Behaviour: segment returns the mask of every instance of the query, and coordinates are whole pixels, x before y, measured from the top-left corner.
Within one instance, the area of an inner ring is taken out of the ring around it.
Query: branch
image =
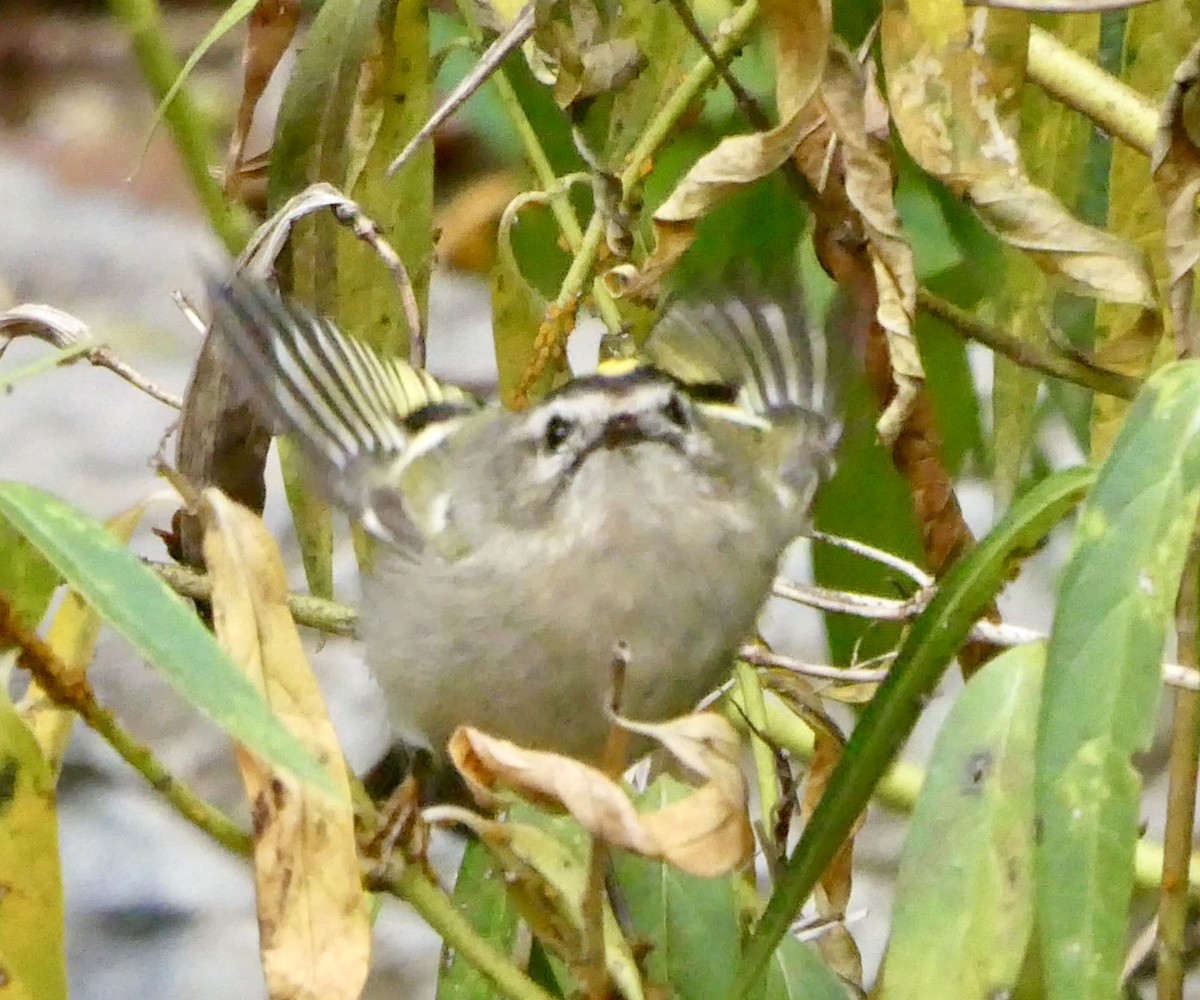
[[[99,705],[86,679],[65,680],[75,674],[55,653],[51,647],[22,624],[15,611],[0,593],[0,648],[14,644],[19,650],[17,664],[29,672],[40,688],[55,704],[74,712],[103,739],[186,819],[233,853],[248,856],[252,849],[251,837],[220,811],[202,799],[184,783],[174,777],[149,749],[139,743],[118,724],[112,714]]]
[[[969,312],[921,287],[917,294],[919,307],[948,325],[957,333],[982,344],[1019,365],[1112,396],[1124,399],[1133,399],[1142,385],[1140,380],[1084,361],[1065,353],[1047,350],[1004,329],[984,322]]]

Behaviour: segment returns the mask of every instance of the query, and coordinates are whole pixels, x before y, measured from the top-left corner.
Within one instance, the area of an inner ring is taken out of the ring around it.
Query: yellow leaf
[[[341,752],[288,609],[286,577],[275,545],[259,518],[211,488],[203,494],[204,554],[213,583],[213,615],[219,642],[262,692],[284,725],[325,765],[337,791],[336,800],[298,786],[292,779],[274,772],[246,751],[239,752],[239,763],[252,807],[255,843],[254,855],[261,954],[271,997],[289,1000],[357,1000],[369,969],[370,929],[360,881],[349,787]]]

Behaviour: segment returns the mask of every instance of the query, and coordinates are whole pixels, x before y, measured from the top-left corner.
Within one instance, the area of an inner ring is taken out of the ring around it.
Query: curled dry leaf
[[[1024,171],[1018,147],[998,109],[998,95],[989,87],[984,55],[975,43],[967,15],[959,0],[934,5],[919,5],[899,2],[886,5],[881,22],[881,46],[892,115],[906,147],[920,165],[969,202],[1006,243],[1030,255],[1040,267],[1062,278],[1072,290],[1106,301],[1147,305],[1154,303],[1154,282],[1143,253],[1125,240],[1079,221],[1053,194],[1032,183]]]
[[[701,713],[658,724],[620,723],[632,731],[656,740],[705,782],[690,796],[651,813],[639,813],[620,785],[589,764],[551,753],[527,749],[467,727],[460,727],[450,740],[450,755],[456,766],[480,797],[490,797],[492,789],[504,785],[534,803],[563,807],[586,831],[608,843],[653,858],[662,859],[691,874],[713,877],[728,873],[746,862],[753,845],[747,813],[745,781],[739,766],[740,745],[735,730],[723,719],[710,713]]]
[[[1200,224],[1197,217],[1197,199],[1200,195],[1200,151],[1197,147],[1200,129],[1197,82],[1200,78],[1200,45],[1196,45],[1177,69],[1165,101],[1157,139],[1151,162],[1155,184],[1165,209],[1165,253],[1169,270],[1169,304],[1174,325],[1177,354],[1197,357],[1200,352],[1200,337],[1194,313],[1195,269],[1200,257]]]
[[[660,281],[695,239],[697,222],[736,191],[781,167],[813,127],[805,108],[821,80],[831,33],[831,16],[828,0],[769,0],[761,6],[774,40],[780,125],[767,131],[728,137],[695,163],[652,217],[657,245],[635,278],[622,282],[623,293],[638,299],[651,299]]]
[[[213,615],[219,642],[259,688],[287,728],[323,762],[338,793],[334,799],[300,786],[291,778],[274,772],[246,751],[238,751],[239,762],[252,806],[260,944],[265,975],[272,998],[299,1000],[357,1000],[369,968],[370,929],[361,889],[348,782],[339,746],[289,612],[287,582],[275,543],[257,517],[211,488],[203,493],[204,553],[212,580]]]

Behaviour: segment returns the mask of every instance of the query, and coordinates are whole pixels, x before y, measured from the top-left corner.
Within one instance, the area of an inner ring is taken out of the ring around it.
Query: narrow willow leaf
[[[73,590],[69,590],[50,623],[46,636],[47,643],[62,663],[80,679],[86,678],[86,670],[92,661],[102,622],[97,612]],[[54,703],[34,680],[19,706],[21,716],[33,734],[52,775],[57,779],[75,720],[75,713]],[[120,543],[127,545],[145,512],[146,504],[142,503],[109,520],[105,526]],[[0,530],[7,525],[0,520]]]
[[[1045,653],[1041,645],[1013,648],[987,664],[970,681],[943,725],[907,835],[898,877],[891,936],[877,992],[879,1000],[950,996],[965,1000],[986,1000],[1014,992],[1032,926],[1034,741]]]
[[[63,900],[55,803],[55,781],[31,733],[17,714],[4,689],[0,688],[0,915],[0,995],[20,1000],[67,1000]]]
[[[516,942],[520,919],[518,912],[508,893],[503,875],[493,860],[490,851],[481,841],[472,839],[468,843],[455,880],[453,898],[456,909],[484,939],[501,952],[511,955]],[[448,945],[444,945],[438,975],[436,1000],[491,1000],[496,994],[494,983],[459,952]]]
[[[324,791],[331,790],[328,776],[303,746],[283,726],[201,623],[192,608],[99,524],[67,504],[32,486],[11,482],[0,483],[0,514],[41,552],[69,584],[197,709],[246,747],[269,762]]]
[[[1014,560],[1034,549],[1082,498],[1095,477],[1090,469],[1077,468],[1051,476],[1019,500],[978,547],[956,563],[940,582],[936,597],[915,621],[898,652],[893,669],[863,713],[823,798],[792,854],[747,948],[736,986],[741,994],[753,986],[764,971],[771,955],[832,858],[845,841],[887,767],[910,734],[924,704],[981,613],[1008,582]]]
[[[1138,781],[1129,757],[1150,745],[1160,690],[1160,662],[1200,495],[1200,361],[1164,366],[1149,380],[1130,411],[1078,522],[1074,552],[1064,573],[1050,642],[1037,745],[1037,809],[1042,832],[1037,855],[1037,911],[1048,994],[1053,999],[1115,997],[1125,949],[1138,817]]]
[[[648,985],[668,985],[679,1000],[704,1000],[725,997],[731,987],[740,949],[739,911],[732,877],[704,878],[688,874],[667,863],[624,852],[614,852],[614,869],[617,881],[629,907],[638,940],[652,946],[645,958]],[[694,793],[692,788],[668,776],[661,776],[636,800],[640,810],[659,810]]]
[[[815,949],[809,944],[789,936],[783,939],[773,955],[762,984],[761,991],[755,995],[755,1000],[847,1000],[854,995],[824,963]]]

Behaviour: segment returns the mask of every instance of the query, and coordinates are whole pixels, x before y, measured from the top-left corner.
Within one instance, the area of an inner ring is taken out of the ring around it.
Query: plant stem
[[[29,672],[46,696],[55,703],[74,712],[101,737],[187,820],[232,852],[248,856],[253,848],[250,836],[220,811],[203,800],[184,783],[174,777],[149,749],[138,742],[118,724],[112,714],[99,705],[89,684],[84,679],[74,679],[79,674],[62,661],[50,646],[22,624],[9,604],[0,596],[0,646],[15,645],[19,650],[17,664]]]
[[[639,183],[646,172],[647,165],[679,120],[718,73],[718,67],[710,57],[705,55],[695,63],[687,75],[660,110],[652,119],[626,159],[626,166],[619,178],[627,201],[633,188]],[[743,44],[746,36],[757,20],[758,12],[758,0],[746,0],[723,24],[712,44],[712,50],[721,61],[728,60]]]
[[[1031,26],[1028,46],[1027,77],[1053,98],[1086,116],[1109,133],[1148,156],[1155,142],[1159,114],[1157,108],[1145,97],[1060,41],[1050,33],[1036,26]]]
[[[367,887],[377,891],[385,891],[409,903],[428,924],[443,937],[447,945],[461,955],[492,981],[497,988],[512,1000],[552,1000],[551,996],[535,983],[475,930],[456,908],[443,891],[417,865],[408,865],[397,872],[393,864],[386,872],[367,875]]]
[[[180,88],[173,100],[164,108],[164,117],[193,188],[215,232],[231,255],[239,254],[250,232],[249,226],[232,212],[210,170],[210,151],[199,114],[184,88]],[[181,68],[167,40],[157,0],[109,0],[110,10],[128,33],[143,75],[154,98],[160,101],[177,78]]]
[[[493,76],[498,95],[524,147],[526,156],[541,188],[549,195],[549,207],[575,257],[563,288],[572,280],[578,292],[594,263],[599,244],[599,237],[603,235],[603,220],[594,215],[588,230],[588,236],[597,228],[597,239],[587,254],[584,249],[589,243],[570,203],[568,190],[560,184],[537,134],[524,111],[514,88],[501,65]],[[592,291],[598,312],[609,330],[615,332],[621,328],[622,320],[615,301],[600,279],[594,279]],[[481,42],[482,34],[470,0],[456,0],[456,6],[474,42]],[[564,304],[564,291],[559,291],[558,304]]]
[[[779,790],[776,778],[776,764],[774,752],[763,736],[767,723],[764,692],[755,669],[749,663],[739,660],[735,667],[735,682],[730,696],[735,708],[745,717],[760,797],[760,809],[764,833],[768,833],[773,829],[779,805]],[[786,851],[786,844],[776,845],[781,858]]]
[[[1080,385],[1098,392],[1124,399],[1133,399],[1140,388],[1140,380],[1123,374],[1088,364],[1069,355],[1046,350],[1003,329],[984,322],[965,310],[921,287],[918,291],[918,305],[927,312],[950,326],[957,333],[983,344],[1021,366]]]
[[[1188,880],[1196,801],[1197,761],[1200,750],[1200,692],[1178,689],[1174,693],[1173,729],[1168,768],[1168,789],[1158,919],[1157,952],[1157,1000],[1183,1000],[1185,939],[1188,907]],[[1176,613],[1178,658],[1183,665],[1195,668],[1197,664],[1198,589],[1200,585],[1200,535],[1193,534],[1179,590]]]

